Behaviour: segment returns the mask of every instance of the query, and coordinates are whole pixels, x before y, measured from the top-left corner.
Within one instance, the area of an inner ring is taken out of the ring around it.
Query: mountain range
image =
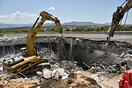
[[[83,22],[71,21],[73,22],[68,22],[61,24],[64,25],[77,26],[92,26],[105,25],[110,25],[110,23],[101,24],[97,23],[89,22]],[[8,24],[0,23],[0,29],[4,28],[8,28],[21,27],[30,27],[34,24]],[[48,26],[53,26],[53,23],[46,23],[43,25]]]

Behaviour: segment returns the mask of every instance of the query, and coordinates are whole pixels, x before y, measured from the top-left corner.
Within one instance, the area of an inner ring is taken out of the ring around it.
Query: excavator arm
[[[34,39],[36,36],[38,32],[41,28],[43,24],[46,20],[49,20],[54,21],[59,30],[60,33],[62,33],[62,28],[60,24],[60,22],[57,17],[54,17],[50,14],[44,11],[43,10],[40,14],[40,15],[37,19],[32,28],[28,34],[27,43],[27,50],[25,50],[25,56],[28,56],[35,55],[34,48]],[[40,17],[41,15],[41,17],[40,21],[39,19]],[[39,22],[37,21],[39,20]]]
[[[116,13],[115,11],[113,14],[113,18],[112,19],[111,26],[108,31],[108,36],[107,38],[109,41],[112,36],[113,38],[114,32],[118,27],[120,22],[124,15],[128,10],[132,8],[132,0],[127,0],[122,4],[126,4],[123,6],[121,6],[117,7]]]

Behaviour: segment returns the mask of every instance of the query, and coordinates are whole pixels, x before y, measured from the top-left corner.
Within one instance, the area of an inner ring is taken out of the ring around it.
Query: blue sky
[[[0,23],[4,23],[21,24],[34,23],[37,17],[42,10],[43,12],[43,10],[48,12],[54,16],[58,17],[62,23],[67,22],[76,21],[83,22],[87,22],[104,23],[110,23],[111,21],[113,12],[116,10],[117,6],[119,6],[126,0],[0,0]],[[132,24],[132,10],[130,10],[129,13],[127,22],[128,24]]]

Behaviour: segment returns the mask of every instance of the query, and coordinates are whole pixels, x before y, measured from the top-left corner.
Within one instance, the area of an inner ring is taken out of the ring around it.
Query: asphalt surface
[[[102,32],[93,32],[89,33],[83,32],[75,32],[77,33],[73,32],[75,33],[68,32],[67,34],[67,32],[62,34],[64,35],[62,36],[67,37],[78,37],[87,39],[96,40],[106,40],[108,35],[106,33]],[[112,42],[113,40],[116,41],[131,42],[132,42],[132,33],[128,32],[123,33],[121,32],[122,33],[117,33],[114,35],[115,36],[111,38]],[[9,38],[14,38],[23,37],[27,37],[28,33],[17,33],[13,34],[0,34],[0,39]],[[41,36],[61,36],[61,34],[57,33],[52,33],[54,32],[50,33],[49,32],[47,33],[43,32],[45,33],[39,33],[36,35],[40,37]]]

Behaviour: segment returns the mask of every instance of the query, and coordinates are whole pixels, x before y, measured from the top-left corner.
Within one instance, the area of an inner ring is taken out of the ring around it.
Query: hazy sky
[[[48,12],[54,16],[58,17],[60,19],[61,23],[75,21],[83,22],[87,22],[104,23],[110,23],[111,21],[112,15],[115,10],[116,10],[117,6],[119,6],[126,0],[0,0],[0,23],[6,23],[19,24],[34,23],[40,12],[43,11],[43,10]],[[130,10],[129,13],[127,23],[132,24],[132,10]]]

